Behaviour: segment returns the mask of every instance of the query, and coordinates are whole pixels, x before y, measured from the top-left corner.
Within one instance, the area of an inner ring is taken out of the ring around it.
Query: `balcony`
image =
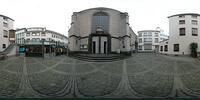
[[[145,40],[144,45],[146,44],[147,45],[152,45],[152,41],[146,41]]]

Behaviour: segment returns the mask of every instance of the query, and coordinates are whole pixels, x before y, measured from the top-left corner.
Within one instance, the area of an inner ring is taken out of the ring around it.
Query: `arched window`
[[[107,13],[103,12],[97,12],[96,14],[95,12],[92,18],[92,33],[95,33],[97,28],[97,27],[101,27],[105,33],[108,33],[109,29],[109,17]]]

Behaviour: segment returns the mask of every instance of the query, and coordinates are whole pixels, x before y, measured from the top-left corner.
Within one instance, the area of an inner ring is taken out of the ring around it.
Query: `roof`
[[[13,21],[15,21],[13,19],[4,15],[2,15],[0,14],[1,17],[4,17],[9,19]]]
[[[105,9],[109,10],[113,10],[121,13],[124,13],[120,11],[115,9],[103,7],[98,7],[94,8],[91,8],[87,9],[77,12],[74,13],[80,13],[90,10],[107,10]],[[127,15],[127,12],[123,12],[126,13]]]
[[[66,38],[68,38],[68,37],[64,35],[54,31],[48,30],[44,27],[29,27],[31,28],[26,28],[16,29],[16,31],[25,30],[33,28],[37,28],[46,29],[45,32],[48,32],[56,34],[62,36]]]
[[[63,36],[63,37],[67,38],[69,38],[64,35],[54,31],[48,30],[46,30],[46,32],[55,33],[55,34]]]
[[[200,14],[194,13],[181,13],[183,14],[178,14],[170,16],[168,18],[176,16],[179,16],[190,15],[200,16]]]
[[[136,35],[135,33],[129,25],[129,30],[131,31]]]
[[[170,40],[168,39],[163,39],[165,40],[158,42],[161,43],[168,42]]]
[[[137,31],[140,32],[161,32],[157,30],[140,30],[142,31]]]

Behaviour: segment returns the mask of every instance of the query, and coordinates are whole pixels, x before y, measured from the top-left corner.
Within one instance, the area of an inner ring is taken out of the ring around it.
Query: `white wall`
[[[67,38],[64,36],[58,33],[52,32],[54,31],[51,32],[46,30],[46,29],[42,31],[26,31],[26,29],[23,29],[25,31],[23,32],[20,30],[22,29],[18,30],[16,32],[16,41],[18,44],[23,44],[23,40],[22,43],[19,42],[21,41],[18,41],[19,38],[22,39],[24,38],[25,40],[29,39],[32,40],[34,38],[39,38],[41,40],[42,39],[46,39],[44,40],[49,41],[49,39],[53,40],[57,42],[60,41],[58,42],[64,43],[65,46],[67,46],[68,42],[68,38]],[[35,32],[40,33],[40,35],[38,36],[34,36],[33,37],[32,32]],[[18,34],[21,34],[22,32],[23,36],[18,36]],[[42,32],[43,33],[44,31],[45,35],[41,35]],[[30,33],[30,35],[28,36],[25,34]],[[52,37],[52,35],[57,36],[57,39],[56,37]],[[43,29],[42,27],[41,29]]]
[[[1,17],[0,15],[0,52],[6,49],[4,48],[2,48],[4,43],[5,45],[6,43],[6,48],[8,47],[10,43],[9,42],[9,30],[13,29],[13,20],[12,20],[8,18],[7,17],[7,21],[4,20],[2,15]],[[3,31],[6,30],[8,31],[8,37],[7,38],[3,37]],[[4,27],[3,25],[3,21],[4,22],[8,24],[8,27]]]
[[[160,35],[164,33],[161,33],[161,31],[153,30],[144,30],[142,31],[138,31],[138,35],[139,34],[142,34],[142,37],[139,37],[139,35],[138,36],[138,46],[142,46],[142,50],[137,50],[140,51],[144,52],[149,51],[155,51],[155,46],[160,44],[158,43],[161,42],[161,38],[163,38],[167,39],[167,37],[164,37]],[[152,44],[151,47],[152,45],[152,50],[144,50],[144,44],[145,46],[144,42],[144,38],[151,38],[152,40]],[[153,35],[151,36],[144,36],[144,33],[148,33],[146,34],[150,33]],[[158,42],[156,44],[155,39],[158,38]],[[139,39],[142,39],[142,43],[139,42]],[[158,36],[154,35],[157,33],[158,33]]]
[[[168,54],[177,54],[182,55],[183,53],[187,55],[191,54],[190,53],[190,45],[193,41],[194,42],[198,43],[198,51],[200,51],[200,16],[197,17],[197,19],[191,17],[191,15],[185,15],[185,18],[179,18],[179,16],[170,17],[169,20],[169,35],[170,33],[169,40],[169,44],[168,48],[169,48]],[[184,36],[180,36],[179,33],[179,28],[186,28],[186,35]],[[192,28],[198,28],[198,36],[192,36]],[[174,52],[174,50],[173,45],[175,44],[179,44],[179,52]],[[191,20],[196,20],[198,21],[198,25],[193,25],[191,24]],[[185,24],[179,25],[179,20],[185,20]]]

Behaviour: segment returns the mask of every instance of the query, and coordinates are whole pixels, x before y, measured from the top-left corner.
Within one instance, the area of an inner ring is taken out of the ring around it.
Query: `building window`
[[[3,20],[5,21],[9,20],[5,17],[3,17]]]
[[[142,37],[142,33],[139,33],[139,37]]]
[[[152,33],[150,32],[149,31],[148,36],[152,36]]]
[[[3,32],[3,37],[7,38],[8,36],[8,32],[9,31],[5,30]]]
[[[190,16],[193,18],[197,18],[197,16],[195,15]]]
[[[26,41],[30,41],[30,38],[27,38]]]
[[[92,18],[92,33],[96,33],[96,29],[99,27],[101,27],[102,30],[106,33],[110,32],[109,31],[109,17],[107,13],[103,12],[97,12],[96,14],[95,12]]]
[[[147,36],[152,36],[152,33],[150,32],[145,32],[144,34],[145,38]]]
[[[179,20],[179,24],[185,24],[185,20]]]
[[[144,38],[144,42],[152,43],[152,38]]]
[[[41,35],[44,36],[46,35],[45,32],[42,32]]]
[[[145,37],[149,35],[145,32],[145,33],[142,34],[145,36]]]
[[[168,45],[165,45],[164,50],[166,53],[168,50]]]
[[[159,37],[159,35],[156,31],[155,36],[155,37]]]
[[[3,26],[6,27],[8,27],[8,23],[3,22]]]
[[[125,43],[123,38],[122,43],[124,49],[125,47]]]
[[[40,33],[34,32],[32,32],[32,36],[40,36]]]
[[[142,46],[139,46],[139,50],[142,50]]]
[[[40,41],[40,38],[32,38],[32,41]]]
[[[174,44],[174,51],[177,52],[179,51],[179,44]]]
[[[26,36],[30,36],[30,33],[28,32],[27,31]]]
[[[197,36],[198,34],[198,29],[196,28],[192,28],[192,36]]]
[[[36,36],[40,36],[40,33],[36,33]]]
[[[185,28],[179,28],[179,34],[180,36],[184,36],[185,34]]]
[[[3,43],[2,48],[6,48],[6,44],[4,44]]]
[[[160,51],[163,51],[163,46],[160,46]]]
[[[23,33],[21,33],[22,38],[25,34]]]
[[[142,39],[140,37],[139,42],[140,43],[142,43]]]
[[[185,16],[184,15],[180,15],[179,18],[185,18]]]
[[[41,41],[46,41],[46,39],[45,38],[41,38]]]
[[[196,20],[192,20],[191,24],[192,22],[192,25],[198,25],[198,21]]]
[[[81,45],[80,46],[81,51],[82,50],[87,49],[87,44],[83,44]]]
[[[159,41],[159,39],[157,38],[155,38],[155,43],[158,43]]]
[[[144,45],[144,50],[152,50],[152,45]]]
[[[36,36],[36,32],[35,34],[33,31],[32,36]]]

